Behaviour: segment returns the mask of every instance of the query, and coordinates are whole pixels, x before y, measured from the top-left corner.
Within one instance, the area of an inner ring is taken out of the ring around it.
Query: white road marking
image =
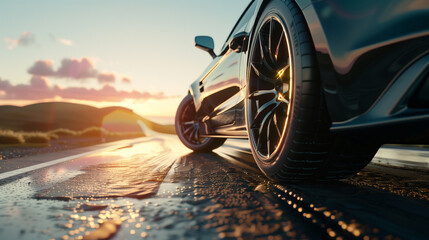
[[[133,141],[121,142],[117,144],[111,145],[106,147],[78,154],[61,158],[47,162],[34,165],[3,173],[0,174],[0,180],[6,179],[15,176],[25,173],[54,165],[60,163],[68,161],[93,154],[98,152],[107,151],[119,148],[120,146],[125,145],[135,144],[141,142],[142,142],[141,138],[140,140]],[[146,141],[149,139],[145,139]]]
[[[92,151],[83,153],[71,156],[65,157],[47,162],[27,167],[15,170],[0,174],[0,180],[6,179],[14,176],[43,168],[74,159],[89,155],[98,152],[100,152],[100,150],[94,150]]]

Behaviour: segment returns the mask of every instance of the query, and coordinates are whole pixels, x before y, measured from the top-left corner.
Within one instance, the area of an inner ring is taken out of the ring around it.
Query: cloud
[[[49,60],[39,60],[35,61],[33,65],[26,71],[30,74],[36,76],[46,77],[67,78],[81,80],[89,78],[96,78],[100,84],[104,84],[115,83],[117,78],[116,74],[113,72],[99,72],[95,67],[92,61],[89,58],[83,57],[80,59],[71,59],[67,58],[63,59],[59,68],[55,71],[53,67],[53,61]],[[127,77],[123,76],[120,80],[124,83],[131,83],[131,79]]]
[[[96,78],[98,75],[98,73],[90,59],[84,57],[79,60],[80,59],[63,59],[59,68],[56,73],[56,77],[65,78],[83,79],[88,78]]]
[[[101,84],[108,83],[114,83],[116,80],[116,75],[113,73],[102,73],[100,74],[99,74],[97,78],[99,83],[103,83]]]
[[[116,77],[114,73],[103,73],[99,74],[92,61],[89,58],[83,57],[80,59],[68,58],[64,58],[61,62],[61,64],[57,70],[55,71],[53,67],[53,61],[49,60],[38,60],[29,68],[27,72],[32,75],[48,77],[67,78],[81,80],[89,78],[98,78],[100,83],[111,83],[115,81]]]
[[[30,85],[35,89],[43,90],[44,89],[49,88],[49,83],[45,78],[37,76],[33,76],[30,81]]]
[[[124,83],[131,83],[131,79],[127,77],[122,77],[121,81]]]
[[[6,38],[4,40],[7,45],[7,48],[11,50],[17,47],[18,46],[28,46],[35,43],[35,36],[33,33],[29,32],[23,32],[20,37],[16,39]]]
[[[68,46],[72,46],[73,44],[74,43],[70,40],[61,38],[55,38],[56,41],[64,45]]]
[[[55,71],[53,69],[53,62],[49,60],[37,60],[32,67],[29,68],[27,72],[33,75],[42,76],[53,76],[55,75]]]
[[[57,37],[51,34],[50,35],[51,40],[59,43],[66,46],[71,46],[73,45],[73,41],[68,39],[62,38]]]
[[[49,77],[67,78],[82,79],[99,77],[98,72],[95,68],[94,65],[90,59],[84,57],[80,59],[71,59],[67,58],[63,59],[59,68],[54,72],[53,66],[53,62],[50,60],[38,60],[34,63],[32,67],[29,68],[27,72],[33,75]]]
[[[152,94],[147,92],[133,91],[120,91],[110,85],[105,85],[100,89],[76,87],[63,88],[57,85],[51,87],[47,79],[41,76],[33,76],[29,84],[23,84],[13,85],[7,80],[2,80],[0,77],[0,99],[27,100],[38,100],[49,99],[57,97],[64,99],[86,100],[91,101],[98,101],[119,102],[128,99],[140,100],[155,99],[163,99],[168,98],[162,93]]]
[[[92,88],[88,89],[79,87],[75,87],[63,89],[61,89],[62,94],[61,97],[68,99],[74,99],[94,101],[100,101],[119,102],[126,99],[144,100],[149,99],[161,99],[166,98],[163,93],[151,94],[147,92],[131,91],[130,92],[126,91],[119,91],[110,85],[106,85],[102,88],[97,90]]]
[[[55,92],[49,91],[50,87],[48,81],[44,78],[39,76],[35,76],[31,78],[29,85],[22,84],[14,85],[10,84],[9,81],[0,79],[0,90],[6,92],[2,96],[1,94],[0,99],[33,100],[43,99],[47,99],[55,97]]]

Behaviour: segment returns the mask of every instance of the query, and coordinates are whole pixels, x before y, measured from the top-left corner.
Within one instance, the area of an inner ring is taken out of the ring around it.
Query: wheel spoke
[[[289,104],[289,100],[283,97],[281,97],[281,101],[284,103]]]
[[[291,76],[288,74],[289,67],[290,69],[290,64],[286,64],[285,66],[281,68],[278,72],[278,75],[282,75],[279,77],[285,76],[286,73],[287,76]]]
[[[270,61],[270,65],[271,65],[275,68],[277,68],[276,62],[273,56],[272,47],[272,37],[274,30],[275,24],[274,24],[272,19],[271,18],[269,25],[268,43],[268,54]]]
[[[194,140],[193,139],[194,128],[192,126],[191,129],[190,127],[187,135],[190,140]]]
[[[259,90],[254,92],[250,94],[249,93],[249,98],[259,98],[263,96],[271,95],[271,94],[275,96],[277,95],[277,91],[274,89],[270,89],[272,90]]]
[[[278,41],[275,53],[275,56],[276,62],[279,54],[279,50],[281,45],[281,43],[283,39],[284,33],[283,29],[282,28],[282,32],[281,32],[279,41]]]
[[[262,45],[262,38],[260,33],[258,36],[258,38],[260,51],[260,55],[261,59],[264,59],[264,49]]]
[[[198,135],[198,130],[199,129],[195,128],[193,138],[194,136],[194,140],[198,141],[199,140]]]
[[[275,107],[277,103],[275,99],[266,103],[259,108],[256,115],[253,120],[252,125],[251,123],[251,128],[253,128],[257,126],[259,126],[260,122],[261,124],[263,120],[266,113],[266,112],[270,111],[273,107]]]
[[[258,38],[260,53],[260,62],[268,71],[272,72],[276,72],[276,65],[273,60],[273,58],[268,46],[264,46],[264,38],[261,33],[260,35],[259,33]]]
[[[282,86],[283,91],[283,95],[287,94],[289,91],[289,84],[287,83],[283,83],[283,88]]]
[[[261,135],[262,137],[265,132],[265,134],[267,145],[267,149],[268,155],[270,152],[270,146],[269,148],[270,142],[270,133],[269,135],[270,127],[271,117],[272,117],[275,111],[273,110],[271,110],[263,119],[260,126],[259,131],[259,139],[261,139]],[[274,110],[276,108],[275,106]]]
[[[278,125],[279,124],[278,121],[277,117],[277,113],[275,113],[273,117],[273,122],[277,133],[280,138],[281,136],[281,132]]]
[[[273,119],[269,118],[266,133],[267,131],[266,135],[267,133],[267,154],[268,158],[271,152],[270,141],[271,140],[270,133],[270,129],[272,120]]]
[[[257,145],[256,143],[257,149],[259,149],[261,148],[261,135],[259,134],[257,141]]]
[[[271,72],[278,72],[276,71],[277,67],[276,65],[273,61],[272,56],[269,52],[268,48],[264,47],[263,49],[265,50],[264,56],[268,55],[268,59],[267,57],[261,58],[261,64]]]
[[[266,133],[265,135],[263,134],[267,132],[265,131],[264,133],[265,127],[264,123],[263,125],[262,123],[258,130],[259,137],[258,138],[258,143],[257,145],[259,150],[262,146],[261,145],[262,143],[261,138],[262,140],[263,136],[265,136],[265,140],[268,140]],[[267,116],[266,116],[265,115],[264,120],[267,118]],[[264,121],[262,122],[266,123]]]
[[[257,62],[252,62],[251,65],[252,68],[258,76],[261,74],[266,76],[267,78],[271,78],[270,79],[275,77],[275,74],[272,74],[277,72],[277,71],[273,69],[269,66],[268,65],[268,69],[263,63]]]
[[[272,53],[272,37],[274,25],[272,19],[270,19],[269,24],[269,34],[268,45],[268,49],[271,57]]]
[[[192,136],[190,135],[192,134],[192,130],[195,128],[192,127],[190,127],[185,130],[184,131],[184,135]],[[189,134],[190,132],[191,134]]]
[[[190,121],[186,122],[183,122],[183,125],[187,126],[188,125],[192,125],[196,122],[194,121]]]
[[[276,79],[272,78],[269,77],[262,73],[256,65],[256,63],[251,63],[251,67],[252,67],[256,74],[259,78],[261,80],[271,84],[275,84],[277,81]]]

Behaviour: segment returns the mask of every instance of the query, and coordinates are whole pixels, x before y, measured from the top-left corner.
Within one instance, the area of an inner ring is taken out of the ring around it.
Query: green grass
[[[103,128],[99,127],[91,127],[85,129],[81,131],[76,131],[68,129],[62,128],[57,129],[47,132],[16,132],[9,130],[0,130],[0,146],[6,146],[35,145],[46,146],[52,140],[64,137],[81,138],[96,138],[117,139],[134,138],[139,137],[143,137],[146,135],[141,132],[111,132]]]

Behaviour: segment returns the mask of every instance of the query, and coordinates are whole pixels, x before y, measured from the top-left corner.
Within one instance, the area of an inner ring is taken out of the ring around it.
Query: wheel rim
[[[248,99],[247,97],[249,135],[253,148],[262,160],[267,161],[271,160],[270,156],[277,152],[284,137],[287,125],[293,91],[292,64],[290,59],[291,53],[288,40],[285,29],[282,23],[278,18],[272,16],[265,19],[255,37],[254,43],[250,57],[249,74]]]
[[[196,119],[196,113],[193,101],[191,100],[186,105],[181,115],[180,116],[179,121],[181,128],[182,133],[185,138],[189,143],[197,145],[205,143],[208,139],[209,138],[204,138],[200,137],[199,130],[199,125],[197,120]]]

